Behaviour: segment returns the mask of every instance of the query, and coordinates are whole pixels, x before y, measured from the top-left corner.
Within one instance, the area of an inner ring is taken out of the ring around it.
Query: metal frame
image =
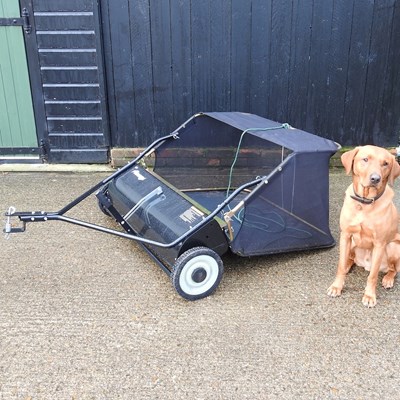
[[[155,141],[138,155],[138,156],[125,166],[98,183],[69,203],[57,212],[33,211],[29,212],[16,212],[12,206],[5,214],[7,219],[4,231],[6,235],[25,231],[27,223],[53,221],[61,221],[91,229],[105,233],[133,240],[145,245],[150,245],[165,248],[171,248],[179,244],[184,240],[210,221],[219,213],[237,196],[244,190],[256,186],[260,187],[268,183],[269,177],[281,170],[286,161],[282,163],[273,171],[267,176],[259,177],[241,186],[232,192],[220,205],[198,224],[170,243],[163,243],[143,238],[127,232],[122,232],[99,225],[69,217],[65,214],[95,192],[100,190],[105,185],[125,172],[147,155],[151,154],[154,150],[166,141],[179,139],[179,130],[198,115],[194,115],[172,133]],[[22,226],[18,227],[12,227],[11,222],[11,218],[17,218],[22,222]],[[257,191],[256,187],[246,198],[241,201],[242,206]],[[126,230],[132,231],[127,226]]]
[[[162,243],[140,237],[139,236],[98,225],[66,216],[65,214],[92,194],[99,190],[105,185],[125,172],[147,155],[151,154],[154,150],[166,141],[179,139],[179,133],[180,129],[185,127],[187,123],[199,115],[198,113],[190,118],[173,132],[166,136],[162,137],[155,141],[145,149],[134,159],[128,164],[97,184],[69,203],[60,210],[56,212],[35,211],[27,212],[16,212],[12,206],[5,214],[7,219],[5,227],[3,231],[6,235],[25,231],[27,223],[36,222],[57,221],[61,221],[117,236],[129,239],[145,244],[165,248],[172,248],[180,243],[189,236],[197,231],[204,225],[210,221],[220,212],[241,192],[246,189],[257,185],[261,186],[268,182],[267,177],[260,177],[243,185],[238,188],[230,195],[212,212],[200,223],[190,229],[171,243]],[[12,227],[11,223],[11,219],[16,217],[22,222],[22,226],[18,227]],[[243,204],[254,193],[252,192],[243,200]],[[275,171],[268,175],[271,176]],[[279,168],[281,171],[281,164]]]
[[[291,159],[292,155],[290,155],[284,160],[272,171],[266,176],[259,177],[242,185],[235,190],[205,218],[198,224],[170,243],[163,243],[143,238],[139,236],[132,234],[133,229],[127,224],[124,218],[119,215],[111,205],[108,211],[122,226],[127,232],[119,231],[85,221],[80,220],[66,216],[65,214],[95,192],[98,191],[97,196],[101,196],[101,190],[105,185],[131,168],[143,158],[149,155],[166,141],[179,139],[179,133],[181,129],[186,127],[189,122],[203,113],[199,113],[192,116],[174,131],[170,134],[162,137],[156,140],[146,148],[134,159],[125,166],[98,183],[69,203],[57,212],[33,211],[29,212],[16,212],[15,207],[10,207],[8,211],[5,215],[7,219],[5,227],[2,231],[8,236],[12,233],[25,232],[27,222],[61,221],[136,241],[142,244],[164,248],[171,248],[179,244],[202,227],[209,222],[228,205],[237,196],[245,189],[256,186],[235,208],[224,215],[228,231],[232,241],[232,234],[230,224],[230,218],[252,198],[255,194],[263,185],[268,184],[270,178],[283,169],[287,162]],[[11,223],[11,219],[16,217],[22,222],[22,226],[18,227],[12,227]]]
[[[169,276],[172,272],[164,265],[150,249],[151,246],[167,249],[180,245],[188,238],[210,222],[235,198],[246,189],[255,186],[239,204],[228,212],[224,212],[224,218],[227,224],[227,232],[232,242],[232,232],[230,224],[230,218],[252,198],[264,185],[268,184],[270,179],[276,174],[282,171],[287,162],[291,159],[292,155],[290,155],[285,159],[272,171],[266,176],[262,176],[255,179],[242,185],[235,190],[207,216],[203,220],[170,243],[163,243],[141,237],[131,228],[124,218],[115,209],[110,202],[104,201],[106,197],[102,192],[102,188],[114,179],[124,173],[135,165],[143,158],[149,155],[166,141],[179,139],[179,133],[181,129],[186,127],[189,122],[201,114],[196,114],[190,118],[172,133],[155,141],[140,153],[138,156],[125,166],[98,183],[56,212],[47,212],[43,211],[29,212],[16,212],[15,207],[10,207],[8,211],[5,215],[7,219],[4,231],[7,237],[12,233],[24,232],[26,229],[26,224],[32,222],[60,221],[69,223],[86,228],[139,242],[143,247]],[[112,229],[85,221],[69,217],[65,214],[88,197],[97,191],[96,195],[109,214],[115,218],[125,230],[125,232]],[[11,218],[18,218],[22,224],[18,227],[13,227],[11,223]]]
[[[155,246],[163,248],[172,248],[194,233],[211,220],[221,211],[242,191],[250,187],[260,184],[264,184],[265,176],[250,182],[238,188],[223,202],[212,212],[197,225],[193,227],[172,242],[168,243],[163,243],[147,239],[134,235],[107,228],[103,226],[65,216],[66,212],[78,204],[95,191],[108,182],[107,180],[101,182],[83,195],[67,205],[65,208],[57,212],[48,212],[42,211],[34,212],[8,212],[4,214],[8,219],[7,225],[10,227],[4,229],[4,233],[10,233],[25,232],[26,223],[33,222],[62,221],[87,228],[121,237],[137,241],[141,243]],[[22,227],[14,228],[10,226],[10,217],[18,217],[23,224]],[[120,174],[120,170],[116,175],[112,175],[113,178]]]

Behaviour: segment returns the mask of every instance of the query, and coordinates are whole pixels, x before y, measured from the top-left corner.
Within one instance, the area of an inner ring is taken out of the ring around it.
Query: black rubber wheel
[[[223,263],[219,255],[212,250],[206,247],[195,247],[184,252],[175,262],[171,275],[172,283],[179,295],[188,300],[196,300],[207,297],[218,287],[223,275]]]
[[[100,210],[103,214],[109,217],[111,217],[112,216],[107,209],[101,202],[99,198],[97,198],[97,203]],[[101,190],[103,193],[104,195],[107,190],[106,186],[105,188],[104,186]]]
[[[103,205],[100,201],[101,200],[97,200],[98,204],[98,206],[101,212],[105,215],[109,217],[111,217],[110,213],[108,211]]]

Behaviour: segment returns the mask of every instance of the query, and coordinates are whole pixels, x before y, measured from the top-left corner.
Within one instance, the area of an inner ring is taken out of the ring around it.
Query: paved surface
[[[400,294],[399,283],[390,291],[378,289],[378,306],[368,310],[360,303],[367,275],[363,269],[355,268],[348,279],[342,298],[332,299],[325,294],[335,275],[338,247],[327,250],[254,258],[225,257],[225,277],[214,296],[195,302],[187,302],[177,295],[167,277],[140,247],[129,241],[59,222],[29,224],[27,233],[16,235],[7,241],[0,238],[1,259],[0,274],[0,399],[224,399],[399,399],[400,375],[399,341],[400,337]],[[57,210],[106,175],[97,173],[72,174],[50,173],[0,173],[0,210],[14,204],[18,210]],[[338,217],[344,191],[350,180],[341,171],[331,173],[331,227],[334,238],[338,237]],[[93,198],[77,209],[75,215],[100,223],[111,224],[98,210]]]

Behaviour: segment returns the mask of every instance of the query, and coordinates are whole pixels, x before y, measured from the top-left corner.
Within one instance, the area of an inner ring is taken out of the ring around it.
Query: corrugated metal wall
[[[101,0],[112,146],[121,147],[144,146],[156,137],[170,132],[191,115],[200,111],[238,111],[251,112],[331,138],[345,145],[372,143],[380,145],[396,145],[400,129],[400,0],[179,0]]]

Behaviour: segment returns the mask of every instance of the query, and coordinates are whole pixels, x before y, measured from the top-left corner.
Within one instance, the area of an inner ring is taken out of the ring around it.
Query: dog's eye
[[[388,166],[390,164],[386,161],[384,161],[383,164],[384,167]]]
[[[364,163],[365,162],[368,162],[368,158],[366,157],[367,158],[363,158]]]

